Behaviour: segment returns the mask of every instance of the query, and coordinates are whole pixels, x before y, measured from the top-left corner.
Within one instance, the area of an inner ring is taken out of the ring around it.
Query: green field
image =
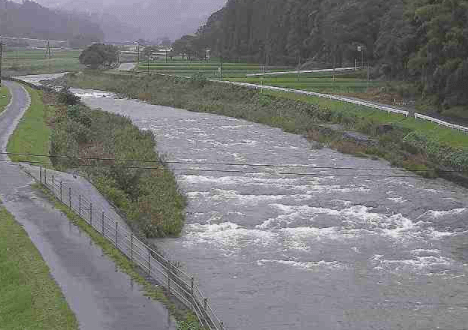
[[[4,52],[3,61],[3,68],[11,74],[29,74],[52,73],[68,71],[78,71],[83,68],[79,63],[80,50],[73,50],[51,49],[51,60],[47,58],[45,49],[40,49],[38,50],[13,50]]]
[[[365,92],[368,88],[384,86],[386,82],[378,81],[367,81],[366,75],[366,71],[348,72],[336,72],[333,78],[333,73],[329,72],[317,73],[296,73],[277,75],[269,75],[262,77],[247,77],[248,74],[254,74],[263,72],[263,68],[260,64],[242,63],[223,63],[222,79],[236,82],[242,82],[288,88],[327,93],[360,93]],[[171,75],[190,77],[196,73],[200,73],[207,78],[212,79],[221,79],[220,70],[221,65],[219,62],[207,61],[185,61],[179,60],[171,61],[169,60],[166,64],[165,61],[154,61],[147,63],[141,62],[138,68],[139,72],[154,72]],[[293,71],[294,67],[282,66],[269,66],[265,68],[265,72],[276,72]]]
[[[5,330],[33,329],[42,330],[77,330],[78,326],[75,316],[69,307],[58,286],[51,276],[48,267],[24,230],[4,208],[0,206],[0,280],[2,284],[0,288],[0,329]]]
[[[167,64],[164,60],[156,61],[146,62],[141,62],[137,70],[141,72],[147,72],[147,71],[165,74],[180,76],[191,76],[196,73],[202,73],[206,78],[215,79],[220,79],[221,77],[220,73],[221,63],[216,61],[189,61],[177,59],[173,61],[168,60]],[[223,79],[230,78],[237,78],[244,77],[248,74],[262,72],[262,67],[260,64],[248,63],[222,63],[222,75]],[[267,72],[271,72],[288,71],[293,69],[292,67],[284,66],[270,66],[265,68]]]
[[[11,99],[11,96],[8,90],[5,86],[2,85],[0,88],[0,113],[2,112],[9,103]]]

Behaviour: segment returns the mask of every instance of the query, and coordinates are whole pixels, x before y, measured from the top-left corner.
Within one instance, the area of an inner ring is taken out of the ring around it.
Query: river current
[[[384,161],[358,158],[325,148],[317,150],[302,136],[285,133],[278,129],[231,118],[152,105],[136,101],[116,98],[111,94],[74,90],[91,107],[129,116],[136,125],[155,134],[158,144],[158,151],[164,153],[188,199],[187,222],[181,237],[154,241],[173,259],[180,261],[188,272],[195,275],[228,330],[281,330],[448,329],[468,329],[468,199],[467,190],[443,180],[428,180],[402,170],[392,168]]]

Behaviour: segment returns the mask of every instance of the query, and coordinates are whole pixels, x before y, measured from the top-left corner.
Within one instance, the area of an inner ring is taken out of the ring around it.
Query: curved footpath
[[[131,330],[149,329],[154,330],[175,329],[175,322],[170,318],[167,310],[161,303],[151,300],[144,296],[140,286],[132,281],[128,275],[118,271],[114,262],[102,254],[100,247],[95,245],[87,235],[83,233],[30,186],[33,180],[20,169],[19,165],[9,163],[7,157],[0,154],[0,198],[8,210],[25,229],[50,268],[52,275],[61,288],[70,307],[75,314],[82,330],[113,329]],[[0,116],[0,147],[4,152],[9,137],[30,103],[29,95],[21,85],[11,82],[5,82],[12,95],[12,102]]]

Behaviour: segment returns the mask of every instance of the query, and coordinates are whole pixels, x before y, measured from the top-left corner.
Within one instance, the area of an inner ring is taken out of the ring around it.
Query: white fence
[[[468,127],[466,127],[454,124],[449,123],[435,118],[415,113],[415,118],[417,119],[421,119],[425,120],[430,121],[439,125],[440,125],[453,129],[461,131],[465,133],[468,133]]]
[[[143,269],[150,276],[196,314],[202,327],[212,330],[225,330],[224,324],[218,318],[209,304],[207,299],[196,284],[194,278],[182,271],[168,260],[135,237],[133,233],[122,227],[118,223],[96,207],[93,207],[93,203],[85,198],[86,194],[64,184],[60,181],[56,181],[52,175],[48,174],[46,169],[40,168],[40,182],[46,187],[62,202],[89,224],[95,231],[103,236],[132,261]]]

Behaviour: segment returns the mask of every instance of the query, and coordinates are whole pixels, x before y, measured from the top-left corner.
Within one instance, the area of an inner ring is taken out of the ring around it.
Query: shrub
[[[57,100],[61,103],[67,105],[75,105],[79,104],[80,100],[80,97],[77,96],[70,92],[69,88],[65,87],[64,86],[60,92],[59,92]]]

